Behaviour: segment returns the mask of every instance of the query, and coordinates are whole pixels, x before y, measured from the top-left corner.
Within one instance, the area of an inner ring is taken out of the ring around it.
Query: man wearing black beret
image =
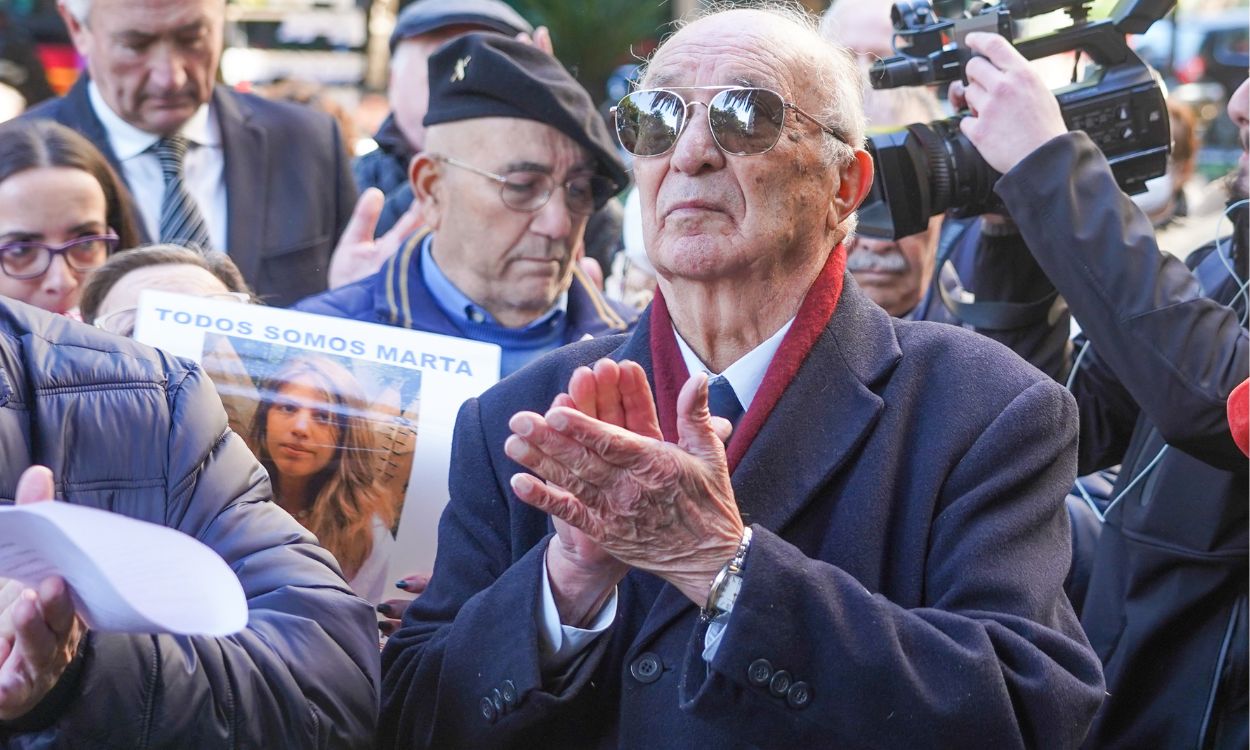
[[[296,309],[489,342],[502,346],[502,375],[509,374],[536,357],[569,342],[629,329],[634,316],[624,307],[606,301],[574,264],[574,252],[582,239],[589,216],[623,188],[628,178],[589,95],[554,58],[534,46],[498,35],[474,33],[450,41],[429,59],[430,107],[425,119],[425,150],[414,157],[408,174],[425,223],[375,275],[300,302]]]

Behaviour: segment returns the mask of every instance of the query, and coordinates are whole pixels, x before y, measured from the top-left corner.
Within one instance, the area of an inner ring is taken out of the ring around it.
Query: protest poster
[[[431,571],[436,549],[438,519],[447,501],[451,438],[460,405],[498,381],[500,364],[499,346],[446,336],[274,308],[149,290],[140,295],[134,337],[139,341],[200,364],[216,386],[232,429],[243,437],[269,473],[276,498],[334,554],[359,595],[375,603],[391,597],[393,581],[414,573]]]

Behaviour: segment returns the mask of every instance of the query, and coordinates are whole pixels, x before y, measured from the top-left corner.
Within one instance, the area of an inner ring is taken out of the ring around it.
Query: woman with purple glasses
[[[138,244],[129,194],[103,155],[89,142],[74,131],[49,121],[17,120],[0,125],[0,294],[53,312],[76,317],[80,288],[87,275],[118,249]]]

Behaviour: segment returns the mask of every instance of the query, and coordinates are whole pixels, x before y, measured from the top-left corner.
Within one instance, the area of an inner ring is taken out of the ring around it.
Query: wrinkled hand
[[[60,577],[53,577],[43,580],[36,590],[8,580],[0,593],[0,673],[0,720],[12,720],[27,714],[52,690],[74,656],[86,628],[77,616],[67,587]],[[19,481],[16,502],[24,504],[46,500],[54,495],[52,473],[46,467],[31,467],[24,472]]]
[[[1053,138],[1067,131],[1057,100],[1025,58],[1001,36],[985,33],[970,33],[966,38],[967,47],[982,56],[972,58],[966,66],[968,86],[951,85],[951,102],[958,108],[966,106],[971,109],[972,115],[960,121],[961,130],[990,165],[1004,175],[1024,158]]]
[[[557,516],[551,516],[557,536],[548,546],[546,559],[549,583],[562,623],[585,627],[597,614],[613,589],[630,569],[602,548],[594,539]],[[604,358],[591,367],[578,367],[570,378],[569,391],[556,396],[551,408],[563,407],[577,410],[590,417],[643,434],[660,437],[660,430],[644,372],[635,362],[619,364]]]
[[[387,619],[379,620],[379,629],[383,634],[388,636],[394,633],[400,626],[403,614],[412,599],[396,598],[381,602],[375,609]],[[395,584],[396,587],[415,596],[419,596],[427,588],[430,578],[428,574],[416,573],[403,578]]]
[[[385,196],[380,190],[371,187],[365,190],[359,198],[348,223],[336,246],[328,272],[328,286],[332,289],[366,277],[378,271],[384,262],[398,250],[405,238],[422,225],[422,218],[418,202],[414,202],[387,232],[375,240],[374,233],[385,202]]]
[[[646,387],[645,375],[631,363],[621,370],[629,372],[631,404],[609,402],[604,416],[633,422],[646,432],[641,434],[558,403],[544,416],[522,411],[509,422],[514,434],[504,443],[507,455],[545,480],[545,484],[526,474],[513,475],[512,487],[520,499],[574,527],[620,563],[656,574],[674,585],[695,603],[703,605],[713,576],[733,556],[744,529],[734,498],[722,439],[707,408],[707,376],[701,373],[689,379],[679,393],[677,408],[678,445],[662,441],[649,388],[645,388],[645,403],[632,400],[642,396],[631,389],[638,374]]]

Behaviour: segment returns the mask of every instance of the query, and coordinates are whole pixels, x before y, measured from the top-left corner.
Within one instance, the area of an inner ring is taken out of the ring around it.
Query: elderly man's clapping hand
[[[504,446],[507,454],[547,483],[526,474],[515,474],[511,485],[519,498],[559,519],[574,530],[579,552],[589,552],[595,544],[607,555],[598,560],[600,571],[617,575],[599,594],[604,598],[626,570],[622,565],[653,573],[671,583],[697,604],[703,605],[716,572],[732,557],[742,537],[743,527],[730,482],[723,441],[728,433],[728,423],[710,416],[707,405],[707,376],[701,373],[688,379],[677,400],[677,445],[662,441],[654,404],[643,370],[635,363],[599,363],[593,371],[581,367],[570,383],[570,395],[561,397],[546,415],[521,411],[510,420],[513,433]],[[569,539],[562,537],[548,552],[549,575],[555,588]],[[600,585],[612,575],[599,576]]]

